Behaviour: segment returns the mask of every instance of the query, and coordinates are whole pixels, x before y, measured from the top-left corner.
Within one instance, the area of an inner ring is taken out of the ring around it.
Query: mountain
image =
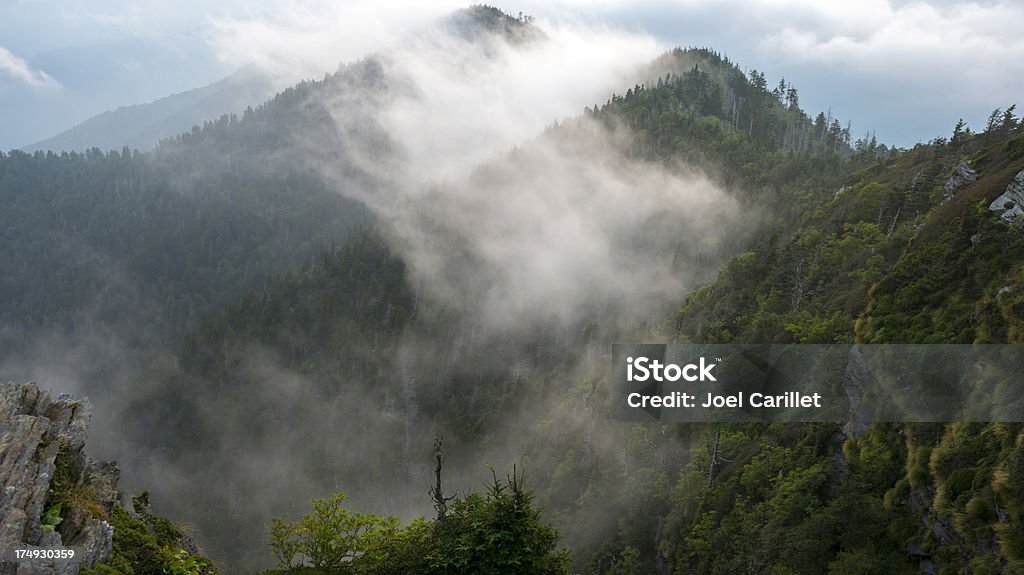
[[[391,174],[365,168],[367,156],[383,163],[396,156],[395,146],[377,120],[386,102],[408,88],[381,56],[342,66],[323,80],[302,83],[239,115],[227,114],[165,140],[150,152],[140,153],[121,145],[109,153],[92,146],[83,152],[0,152],[0,198],[7,207],[0,217],[6,249],[1,259],[0,357],[18,377],[27,376],[33,364],[48,363],[32,356],[46,347],[40,337],[66,349],[66,335],[94,329],[129,349],[159,345],[194,328],[198,320],[260,285],[271,275],[308,264],[322,248],[344,241],[355,228],[373,225],[365,190],[386,189]],[[491,37],[487,31],[467,35],[469,16],[463,16],[456,29],[467,46],[477,49]],[[261,79],[243,72],[216,93],[232,94],[232,87]],[[483,26],[496,26],[492,8],[474,11]],[[501,15],[509,21],[501,35],[525,26],[525,22]],[[148,115],[153,109],[144,107],[132,113]]]
[[[731,261],[716,284],[692,294],[675,319],[681,337],[710,342],[738,341],[820,343],[854,341],[868,343],[1016,343],[1020,341],[1017,285],[1021,245],[1013,210],[1024,163],[1017,119],[1011,114],[982,134],[963,131],[888,156],[876,164],[852,174],[827,200],[806,213],[794,235],[775,234],[770,242]]]
[[[119,150],[124,147],[145,151],[154,147],[159,141],[191,130],[194,125],[199,125],[227,114],[240,113],[248,107],[264,101],[274,93],[271,81],[259,72],[249,69],[243,69],[223,79],[203,87],[168,96],[149,103],[123,107],[97,115],[57,135],[24,147],[23,151],[30,153],[37,151],[82,151],[93,148],[104,150]]]
[[[125,37],[93,36],[80,45],[67,45],[28,57],[27,62],[34,70],[46,70],[52,80],[41,90],[30,86],[6,85],[0,96],[0,103],[8,113],[3,117],[4,130],[0,138],[0,149],[7,151],[47,138],[107,110],[154,100],[220,80],[230,73],[217,61],[213,48],[199,31],[181,31],[172,34]],[[231,109],[224,109],[201,119],[212,119]],[[85,40],[72,34],[65,41]],[[243,103],[238,111],[261,100]],[[33,10],[40,17],[48,12],[44,9]],[[118,143],[107,149],[120,149],[123,144]]]
[[[96,435],[169,516],[193,525],[211,557],[234,571],[298,570],[287,552],[317,532],[332,541],[363,526],[392,526],[387,545],[360,540],[346,567],[373,573],[372,553],[400,547],[418,572],[451,572],[486,559],[528,560],[486,546],[516,530],[494,507],[525,517],[548,562],[528,572],[567,572],[550,530],[536,521],[538,507],[570,553],[573,571],[592,573],[721,573],[1008,572],[1020,569],[1021,513],[1021,424],[630,424],[614,421],[607,351],[614,341],[801,344],[847,342],[1020,342],[1022,319],[1019,290],[1023,246],[1017,214],[1024,168],[1024,135],[1011,107],[978,134],[958,125],[952,136],[901,151],[852,137],[837,119],[801,110],[796,87],[769,82],[709,49],[677,49],[664,54],[600,105],[589,107],[455,175],[432,168],[448,159],[426,134],[454,132],[461,122],[507,122],[491,107],[449,115],[423,104],[460,92],[389,53],[368,57],[318,81],[299,84],[240,116],[226,116],[161,143],[152,152],[13,153],[0,157],[3,240],[0,307],[14,365],[42,369],[67,356],[106,417]],[[547,41],[532,21],[478,6],[459,13],[450,35],[434,38],[462,72],[517,58]],[[144,569],[111,556],[94,570],[123,573],[169,571],[174,558],[160,555]],[[88,354],[44,346],[55,326],[93,342]],[[469,496],[487,465],[493,475],[491,498]],[[317,514],[358,522],[318,531],[309,526]],[[446,494],[454,494],[452,537],[443,537]],[[500,76],[490,75],[483,94],[498,99]],[[399,531],[397,520],[429,516],[435,523],[411,521]]]
[[[958,125],[953,135],[898,152],[854,174],[829,198],[807,215],[795,233],[781,235],[730,262],[716,282],[691,294],[672,322],[675,337],[708,342],[1018,343],[1024,322],[1018,291],[1024,245],[1012,208],[1024,173],[1024,133],[1012,111],[978,135]],[[674,510],[660,536],[663,553],[699,571],[733,570],[742,565],[786,565],[794,572],[1017,572],[1021,567],[1021,515],[1018,464],[1022,429],[1018,423],[878,424],[855,434],[842,434],[833,426],[808,425],[771,429],[725,426],[713,431],[728,460],[710,480],[698,463],[688,471],[691,482],[705,482],[702,488],[675,486]],[[713,458],[706,450],[697,457]]]
[[[246,447],[263,460],[281,461],[279,439],[286,428],[292,445],[314,442],[322,433],[347,440],[306,453],[291,449],[287,477],[308,465],[303,481],[338,482],[386,507],[400,505],[403,486],[418,477],[431,434],[443,434],[450,446],[448,472],[454,485],[462,485],[481,456],[498,462],[516,458],[544,480],[536,493],[581,570],[625,569],[714,572],[775,565],[799,573],[932,569],[946,566],[1001,569],[1015,565],[1016,508],[1012,479],[1019,425],[875,425],[855,436],[836,425],[613,426],[603,377],[587,371],[587,358],[621,337],[637,338],[637,327],[617,328],[608,307],[568,324],[542,323],[526,333],[492,333],[459,310],[420,300],[396,254],[371,235],[229,308],[187,339],[160,395],[135,406],[141,412],[156,409],[199,385],[211,391],[185,408],[162,412],[161,421],[173,421],[176,413],[252,413],[258,404],[276,406],[246,424]],[[632,88],[478,171],[479,190],[503,189],[486,175],[523,179],[535,165],[530,147],[591,141],[590,121],[631,130],[616,153],[659,163],[670,157],[717,168],[717,178],[741,194],[743,204],[761,206],[760,227],[718,255],[653,248],[653,252],[723,270],[666,316],[660,338],[704,342],[912,342],[1015,341],[1022,321],[1013,296],[1023,244],[1006,217],[1024,164],[1019,123],[1012,115],[981,135],[962,131],[910,150],[886,151],[865,140],[847,148],[841,135],[792,108],[712,52],[680,49],[659,63],[677,63],[676,73]],[[172,460],[196,457],[204,436],[235,444],[217,420],[187,417],[160,438]],[[224,477],[237,463],[201,458],[193,473]],[[761,101],[749,117],[733,117],[729,98]],[[274,385],[284,376],[300,387],[285,395]],[[189,514],[219,504],[211,492]],[[879,330],[893,322],[916,327],[916,332]],[[245,490],[255,494],[273,480],[262,476]],[[232,523],[250,523],[256,518],[235,509]],[[243,393],[254,406],[231,410]],[[234,546],[253,540],[233,529]],[[146,418],[134,424],[138,434],[152,426]],[[375,343],[367,350],[351,343],[364,338]],[[316,410],[307,392],[322,398]]]
[[[506,313],[516,296],[489,298],[514,279],[502,268],[493,284],[485,272],[498,264],[473,248],[471,235],[491,227],[488,222],[528,189],[550,190],[551,181],[585,172],[592,163],[621,163],[630,177],[674,163],[714,168],[713,182],[734,192],[742,204],[768,205],[754,216],[742,209],[729,223],[738,227],[721,245],[701,237],[705,228],[656,203],[636,232],[624,232],[618,247],[651,260],[651,267],[670,274],[700,277],[696,268],[712,269],[768,232],[761,227],[788,228],[797,214],[829,197],[851,171],[873,162],[876,152],[849,148],[840,132],[816,131],[813,120],[754,82],[730,62],[709,50],[678,50],[665,55],[650,70],[651,83],[634,86],[474,170],[465,191],[438,191],[411,202],[407,225],[427,231],[436,253],[458,255],[442,261],[446,280],[459,288],[459,300],[440,300],[428,294],[394,230],[383,223],[341,247],[323,252],[311,266],[281,277],[210,318],[186,336],[173,361],[145,370],[120,424],[149,449],[160,447],[159,469],[177,469],[201,484],[220,485],[227,476],[233,496],[214,488],[187,495],[176,487],[159,488],[161,472],[154,468],[147,482],[191,522],[202,525],[210,549],[230,565],[253,559],[268,515],[285,514],[338,484],[363,504],[414,516],[427,510],[420,494],[434,434],[446,437],[446,481],[457,490],[472,488],[481,460],[498,463],[523,458],[529,477],[545,477],[536,494],[574,552],[577,565],[587,565],[615,533],[615,516],[647,521],[650,511],[634,509],[637,490],[662,491],[647,483],[680,468],[690,436],[674,441],[664,468],[649,468],[632,450],[647,450],[619,428],[593,430],[588,422],[609,417],[592,371],[608,343],[660,324],[671,306],[623,308],[617,291],[582,292],[574,299],[581,311],[522,322],[522,313]],[[634,461],[636,485],[618,493],[612,486],[622,444]],[[464,230],[452,220],[448,197],[480,219]],[[386,98],[386,87],[369,63],[358,66],[377,98]],[[275,463],[258,474],[239,473],[239,458]],[[655,196],[674,171],[633,192]],[[642,548],[647,561],[655,557],[653,534]],[[546,445],[538,434],[555,433],[560,440]],[[231,496],[259,504],[230,505]],[[496,326],[484,319],[493,312],[501,318]]]

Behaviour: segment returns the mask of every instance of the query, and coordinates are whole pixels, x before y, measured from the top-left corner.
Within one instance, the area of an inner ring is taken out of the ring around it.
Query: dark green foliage
[[[748,76],[729,60],[708,49],[675,49],[653,62],[649,73],[657,77],[643,85],[636,85],[623,95],[615,95],[603,106],[588,109],[589,114],[611,127],[624,122],[637,137],[627,153],[644,159],[681,161],[700,169],[707,169],[727,187],[742,190],[745,200],[759,207],[760,215],[770,218],[777,229],[788,230],[835,188],[852,166],[874,161],[875,155],[852,156],[848,133],[839,129],[835,119],[835,129],[815,128],[814,122],[795,105],[787,105],[784,97],[777,97],[765,88],[763,75],[753,70]]]
[[[1009,159],[1014,160],[1024,157],[1024,133],[1011,140],[1006,142],[1003,148]]]
[[[812,424],[803,426],[739,427],[728,431],[734,444],[754,443],[756,449],[737,451],[707,490],[697,488],[686,476],[700,476],[700,456],[676,486],[673,509],[663,531],[663,544],[672,549],[675,572],[729,573],[748,570],[785,573],[870,572],[870,565],[887,565],[886,572],[912,572],[911,564],[902,556],[901,542],[879,533],[879,526],[896,519],[899,513],[883,509],[881,494],[900,475],[901,446],[880,428],[861,438],[842,464],[836,456],[835,434],[830,425]]]
[[[145,155],[92,150],[84,154],[0,153],[0,235],[6,248],[0,252],[0,316],[11,342],[3,341],[5,353],[41,328],[76,330],[90,311],[92,320],[119,328],[123,337],[134,345],[150,344],[196,325],[198,319],[261,284],[266,276],[311,260],[322,243],[343,238],[364,213],[311,176],[290,169],[268,178],[240,167],[196,177],[197,181],[185,187],[176,172],[187,170],[173,159],[169,151]]]
[[[1018,445],[1012,451],[1005,465],[1007,470],[1010,492],[1014,497],[1024,500],[1024,445]]]
[[[843,187],[813,210],[809,218],[784,242],[776,236],[726,265],[715,285],[694,292],[672,322],[678,337],[711,342],[742,341],[822,343],[849,341],[918,343],[1019,341],[1024,318],[1016,307],[1019,295],[1012,290],[1024,273],[1024,237],[987,208],[1024,164],[1006,155],[1003,141],[994,138],[985,146],[978,137],[960,139],[959,150],[985,152],[986,166],[979,179],[948,200],[943,199],[944,186],[952,170],[946,144],[938,143],[897,152],[852,175]]]
[[[1024,319],[1015,309],[1024,256],[1024,240],[1015,226],[1008,226],[988,207],[1024,165],[1012,152],[1013,131],[974,135],[961,124],[954,138],[896,153],[855,174],[785,241],[775,239],[729,262],[713,285],[694,292],[671,322],[679,337],[702,341],[897,342],[901,343],[1020,342]],[[749,430],[743,442],[757,446],[756,454],[735,459],[703,489],[696,488],[697,466],[678,480],[676,506],[662,538],[675,551],[677,572],[733,572],[753,569],[781,573],[837,573],[918,572],[915,555],[926,558],[944,572],[1010,573],[1022,566],[1020,427],[1016,424],[875,424],[862,436],[845,438],[840,453],[838,441],[826,439],[815,447],[798,438],[819,425]],[[975,160],[978,180],[947,191],[944,185],[962,156]],[[813,539],[813,552],[800,546]]]
[[[617,334],[596,315],[581,325],[489,344],[474,342],[475,328],[440,310],[424,310],[400,260],[373,234],[360,235],[340,249],[321,249],[344,236],[358,217],[309,167],[339,163],[346,182],[373,183],[342,157],[357,140],[374,157],[390,153],[390,142],[372,126],[358,125],[343,137],[317,94],[365,87],[370,109],[389,94],[378,63],[369,58],[319,82],[305,82],[239,118],[229,116],[162,144],[154,154],[0,155],[0,234],[16,248],[0,253],[0,318],[28,329],[71,322],[97,292],[114,293],[100,315],[143,301],[162,311],[150,332],[185,336],[174,369],[153,368],[156,392],[139,400],[123,426],[204,485],[224,480],[227,464],[216,456],[239,448],[204,428],[196,413],[243,412],[239,422],[252,445],[282,437],[312,453],[306,467],[286,470],[297,491],[326,483],[397,491],[410,479],[410,462],[423,454],[410,432],[421,414],[464,447],[514,435],[546,479],[537,496],[574,551],[577,568],[606,573],[694,572],[859,573],[919,571],[910,549],[951,571],[998,572],[1024,563],[1024,487],[1020,426],[875,425],[859,437],[845,437],[835,425],[625,426],[602,430],[609,396],[599,377],[574,379],[575,353],[586,344],[603,344]],[[586,113],[611,130],[630,128],[622,152],[633,159],[697,168],[734,193],[758,230],[749,244],[737,239],[717,281],[688,295],[666,329],[667,337],[704,342],[999,342],[1024,340],[1024,242],[1019,223],[1008,227],[987,206],[1023,166],[1024,145],[1016,118],[996,115],[983,135],[958,125],[952,137],[892,153],[867,134],[856,142],[836,118],[803,114],[796,88],[782,80],[773,91],[762,73],[748,73],[710,50],[674,50],[651,66],[650,79]],[[445,520],[400,526],[391,518],[347,512],[339,500],[322,502],[309,521],[275,523],[272,535],[284,568],[300,555],[316,566],[291,569],[293,573],[560,573],[567,569],[556,531],[542,523],[531,495],[515,476],[452,502]],[[109,563],[90,573],[202,573],[209,565],[177,549],[182,534],[171,522],[113,511],[116,550]],[[265,510],[224,502],[214,493],[192,493],[184,504],[194,514],[225,512],[234,552],[252,545]],[[302,377],[289,401],[246,404],[261,375],[257,359]],[[531,23],[486,6],[462,12],[464,22],[521,38]],[[410,372],[430,383],[419,387],[392,361],[416,339],[430,342]],[[978,181],[947,193],[943,185],[964,159],[981,172]],[[276,502],[297,494],[260,491],[263,477],[255,472],[232,488]],[[374,438],[374,461],[352,460],[349,443]],[[129,288],[107,292],[111,269],[127,275]],[[507,375],[520,357],[530,358],[531,375]],[[559,419],[528,409],[551,399]],[[309,153],[271,161],[275,153],[292,147]],[[309,418],[323,422],[315,434],[296,424]],[[571,133],[572,120],[550,131]],[[509,429],[502,419],[532,423]]]
[[[93,489],[89,486],[82,483],[85,459],[81,452],[73,449],[67,441],[61,440],[54,461],[54,470],[47,495],[46,511],[41,519],[43,530],[59,531],[65,541],[75,538],[79,524],[63,523],[72,511],[79,512],[88,518],[106,518],[108,513],[103,504],[99,502]]]
[[[190,372],[225,376],[232,365],[225,365],[222,359],[226,353],[223,346],[252,342],[273,347],[282,352],[286,365],[299,368],[310,356],[339,348],[340,343],[367,332],[389,334],[399,333],[414,314],[414,297],[406,283],[405,266],[374,233],[360,233],[342,248],[334,250],[322,250],[313,265],[304,274],[293,273],[271,280],[261,292],[247,296],[237,305],[228,306],[223,313],[205,322],[198,331],[187,336],[182,347],[182,360]]]
[[[513,43],[523,42],[542,39],[544,35],[540,29],[532,25],[534,18],[528,15],[524,15],[520,12],[518,16],[512,16],[495,7],[487,5],[474,5],[455,12],[450,18],[448,22],[458,33],[471,38],[478,36],[482,33],[497,34]]]
[[[916,572],[910,547],[952,569],[998,570],[1024,558],[1018,475],[1009,456],[1016,431],[988,427],[876,426],[860,437],[843,437],[835,425],[736,426],[715,432],[714,452],[702,426],[644,426],[594,431],[593,422],[606,415],[607,391],[596,381],[568,381],[563,369],[584,335],[566,335],[558,345],[503,343],[501,353],[470,344],[456,353],[448,342],[473,330],[453,327],[445,311],[421,309],[398,260],[372,234],[325,253],[306,271],[281,277],[190,333],[181,349],[182,371],[148,412],[167,410],[167,437],[155,443],[208,448],[209,436],[188,417],[193,410],[245,396],[250,346],[271,351],[281,364],[307,377],[319,401],[341,399],[350,381],[371,381],[373,406],[400,395],[402,374],[389,372],[376,355],[355,353],[353,342],[371,342],[374,352],[387,354],[412,333],[439,344],[424,355],[456,360],[418,363],[416,373],[432,383],[418,389],[413,405],[459,443],[505,432],[494,413],[516,414],[525,394],[500,371],[521,351],[534,360],[530,394],[555,397],[573,417],[551,422],[540,415],[523,451],[548,474],[539,499],[574,551],[577,567],[603,572],[654,572],[660,564],[675,572],[752,572],[799,573]],[[636,86],[587,114],[613,129],[624,124],[634,132],[623,153],[652,162],[685,162],[708,171],[763,217],[765,231],[726,265],[715,283],[692,292],[670,322],[668,336],[706,342],[897,342],[1018,341],[1024,336],[1021,292],[998,294],[1000,287],[1024,282],[1021,235],[986,208],[1021,166],[1012,130],[985,143],[962,127],[954,138],[890,153],[867,136],[854,145],[835,119],[805,117],[790,85],[773,94],[755,71],[748,78],[727,60],[706,50],[674,51],[655,66],[656,82]],[[530,498],[517,501],[512,480],[454,502],[444,522],[382,527],[382,546],[350,545],[342,563],[318,562],[321,569],[368,573],[549,572],[565,569],[552,532],[530,525]],[[328,444],[315,468],[301,473],[351,484],[399,485],[408,456],[396,442],[372,465],[345,476],[344,450]],[[323,424],[328,436],[354,437],[374,431],[374,417],[351,410],[348,428],[335,416]],[[944,184],[959,161],[973,158],[981,178],[945,197]],[[235,129],[227,126],[180,139],[170,150],[193,154],[192,144],[206,148]],[[251,437],[273,437],[292,414],[281,423],[246,421]],[[293,523],[277,526],[284,545],[302,538]],[[551,550],[538,562],[522,563],[525,548]],[[189,390],[202,383],[205,394],[191,402]],[[196,472],[214,479],[215,465]],[[551,130],[574,129],[571,121]]]
[[[50,482],[47,501],[49,506],[71,503],[72,494],[78,486],[82,472],[80,456],[70,445],[67,441],[62,440],[59,445],[57,453],[54,459],[54,470]]]
[[[565,573],[569,555],[557,549],[558,532],[541,522],[540,511],[533,506],[533,494],[524,488],[522,476],[516,476],[514,472],[504,483],[495,477],[486,495],[470,494],[453,502],[445,519],[434,524],[433,545],[427,554],[428,570],[424,573],[479,573],[537,575]]]
[[[181,369],[136,411],[165,423],[159,430],[141,424],[135,429],[183,460],[194,453],[218,453],[217,441],[190,415],[244,403],[253,380],[253,358],[265,358],[303,376],[303,391],[316,406],[290,412],[275,403],[273,417],[248,417],[243,424],[253,443],[283,435],[292,420],[326,412],[319,434],[292,439],[315,447],[316,463],[291,473],[313,482],[339,482],[349,489],[399,489],[408,477],[409,461],[427,453],[416,437],[402,442],[393,427],[413,428],[417,416],[428,418],[460,448],[504,435],[523,437],[521,429],[508,429],[503,420],[537,423],[523,441],[531,462],[550,474],[537,496],[575,552],[578,566],[652,573],[659,563],[683,569],[675,549],[685,536],[696,550],[714,529],[758,542],[735,555],[762,562],[759,549],[779,550],[795,566],[807,564],[824,570],[845,543],[851,551],[867,549],[863,534],[843,543],[844,515],[879,516],[888,486],[871,485],[868,506],[856,491],[840,504],[829,504],[837,466],[831,455],[830,429],[816,428],[805,443],[776,429],[787,450],[773,454],[785,467],[785,493],[772,494],[775,483],[756,456],[759,427],[730,433],[728,462],[719,462],[707,478],[692,462],[702,431],[673,426],[605,430],[593,423],[607,416],[607,390],[596,380],[576,381],[565,374],[583,348],[609,341],[619,333],[601,322],[600,311],[579,326],[526,333],[499,343],[475,341],[473,323],[440,309],[425,309],[408,285],[402,264],[372,235],[326,253],[304,272],[283,276],[203,324],[186,338],[179,355]],[[762,75],[745,75],[729,61],[706,49],[670,52],[651,68],[654,81],[635,86],[587,115],[613,130],[630,128],[622,153],[646,161],[691,164],[731,190],[767,231],[754,237],[753,248],[731,262],[716,285],[694,293],[675,319],[678,336],[709,341],[851,341],[856,320],[871,287],[883,277],[908,236],[906,206],[929,203],[889,182],[879,183],[875,156],[886,156],[868,140],[856,151],[836,119],[813,122],[801,110],[791,85],[779,96],[767,91]],[[702,493],[733,477],[747,477],[742,487],[760,499],[747,524],[735,523],[724,493],[711,516]],[[193,154],[250,125],[244,121],[187,135],[166,148],[166,153]],[[343,442],[323,442],[323,437],[384,438],[374,461],[353,465]],[[394,559],[407,573],[422,569],[421,531],[393,546]],[[260,510],[231,509],[236,549],[256,537],[248,531]],[[409,361],[411,376],[398,370],[392,359],[404,340],[426,349]],[[216,461],[194,468],[196,482],[213,481],[220,476]],[[474,517],[489,505],[482,495],[460,502],[463,513]],[[529,411],[545,398],[573,417],[548,420],[547,410]],[[815,559],[808,543],[823,532],[832,550]],[[361,400],[381,411],[352,408],[345,399],[357,383]],[[531,375],[509,377],[509,367],[527,357]],[[865,457],[875,479],[891,468],[875,457]],[[192,511],[225,505],[196,493]],[[548,134],[570,136],[583,122],[567,121]],[[456,553],[445,553],[453,569],[477,563]],[[865,166],[849,190],[836,194],[852,170]],[[319,89],[316,82],[281,96],[282,101]],[[720,559],[698,549],[692,557],[709,565]],[[671,512],[676,529],[672,535],[659,524]],[[463,548],[480,544],[475,535],[463,534]],[[362,67],[368,82],[374,82],[371,62]],[[815,510],[806,523],[799,516],[803,508]],[[891,552],[891,542],[882,542],[879,554]],[[260,490],[258,477],[244,489]],[[404,385],[413,377],[429,385]],[[738,239],[729,249],[748,249]],[[738,469],[753,460],[749,475]]]

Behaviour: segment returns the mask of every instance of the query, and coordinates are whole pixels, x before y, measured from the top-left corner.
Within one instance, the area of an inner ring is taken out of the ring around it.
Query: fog
[[[425,27],[340,71],[337,79],[319,84],[308,103],[328,110],[330,136],[292,134],[292,149],[276,151],[267,162],[289,162],[315,172],[340,193],[368,205],[389,248],[407,264],[409,284],[417,300],[417,322],[395,336],[352,338],[333,357],[307,369],[289,368],[276,349],[229,341],[220,352],[227,378],[207,382],[181,368],[174,353],[161,349],[122,364],[106,386],[83,385],[59,365],[35,377],[63,390],[91,390],[98,409],[96,432],[89,443],[98,455],[120,460],[126,488],[152,491],[155,511],[190,524],[228,574],[269,566],[265,528],[273,516],[297,517],[310,499],[344,489],[356,509],[410,518],[432,514],[426,491],[431,482],[433,437],[446,434],[449,452],[445,474],[451,493],[480,488],[489,462],[502,474],[514,461],[527,461],[528,482],[545,498],[548,449],[567,449],[576,465],[587,468],[597,460],[618,461],[629,429],[601,418],[594,394],[604,374],[611,340],[660,337],[658,327],[689,289],[708,279],[756,223],[712,178],[693,167],[644,157],[636,144],[639,137],[619,122],[583,112],[648,78],[644,67],[663,50],[652,38],[605,28],[533,23],[542,33],[503,30],[478,32],[457,23]],[[586,508],[586,522],[562,517],[566,537],[579,542],[614,525],[617,517],[596,503]],[[102,355],[63,341],[64,350],[86,350],[73,361],[85,374],[89,364],[109,365],[119,357],[116,337]],[[467,432],[450,413],[457,408],[481,419],[481,431]],[[554,444],[530,451],[527,446],[552,429]]]
[[[394,82],[382,105],[373,109],[353,104],[370,98],[346,91],[327,103],[343,140],[351,139],[354,110],[367,111],[390,142],[384,155],[380,146],[346,142],[346,150],[355,150],[356,164],[379,184],[369,187],[346,179],[348,173],[329,161],[318,168],[344,192],[369,205],[386,225],[390,240],[431,295],[492,328],[512,329],[547,317],[561,326],[580,319],[580,311],[594,305],[632,302],[638,308],[676,296],[699,273],[694,262],[679,261],[679,252],[708,255],[717,251],[718,229],[738,213],[732,198],[702,174],[680,165],[667,166],[630,157],[633,135],[623,126],[602,124],[580,115],[584,106],[601,103],[646,77],[643,68],[661,52],[652,39],[607,29],[539,26],[543,34],[525,39],[496,34],[469,37],[444,29],[423,33],[379,58],[385,85]]]

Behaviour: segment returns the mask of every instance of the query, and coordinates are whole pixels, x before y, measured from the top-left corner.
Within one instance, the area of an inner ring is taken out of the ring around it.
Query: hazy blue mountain
[[[0,92],[0,109],[6,110],[2,117],[3,129],[0,133],[0,149],[7,150],[23,147],[52,136],[105,111],[151,101],[218,81],[235,71],[235,67],[226,67],[216,60],[214,50],[197,34],[184,32],[155,37],[132,37],[91,44],[72,44],[36,54],[20,53],[32,69],[45,72],[53,81],[47,86],[33,86],[20,82],[5,82]]]
[[[48,150],[63,151],[83,150],[94,147],[104,150],[119,149],[125,146],[133,149],[148,150],[162,139],[172,137],[227,113],[240,112],[249,106],[264,102],[273,92],[272,84],[267,77],[252,69],[242,69],[227,77],[205,86],[168,96],[148,103],[122,107],[102,113],[52,137],[24,147],[24,151]]]

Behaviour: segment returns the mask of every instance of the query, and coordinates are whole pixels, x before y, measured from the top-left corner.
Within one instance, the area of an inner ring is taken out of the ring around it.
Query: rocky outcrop
[[[1009,184],[1003,194],[990,204],[989,209],[993,211],[1003,211],[1001,218],[1008,223],[1013,221],[1016,217],[1024,213],[1024,170],[1021,170]]]
[[[20,384],[0,384],[0,547],[5,553],[0,573],[76,575],[82,567],[107,560],[111,552],[113,530],[106,519],[116,503],[119,471],[115,463],[92,461],[83,453],[91,412],[90,404],[63,394],[54,400],[34,383]],[[11,551],[17,549],[46,548],[56,546],[75,548],[74,560],[37,560],[12,562]]]
[[[970,164],[965,161],[958,164],[953,173],[944,185],[944,198],[948,199],[952,198],[958,188],[968,183],[974,182],[977,178],[975,170],[971,168]]]

